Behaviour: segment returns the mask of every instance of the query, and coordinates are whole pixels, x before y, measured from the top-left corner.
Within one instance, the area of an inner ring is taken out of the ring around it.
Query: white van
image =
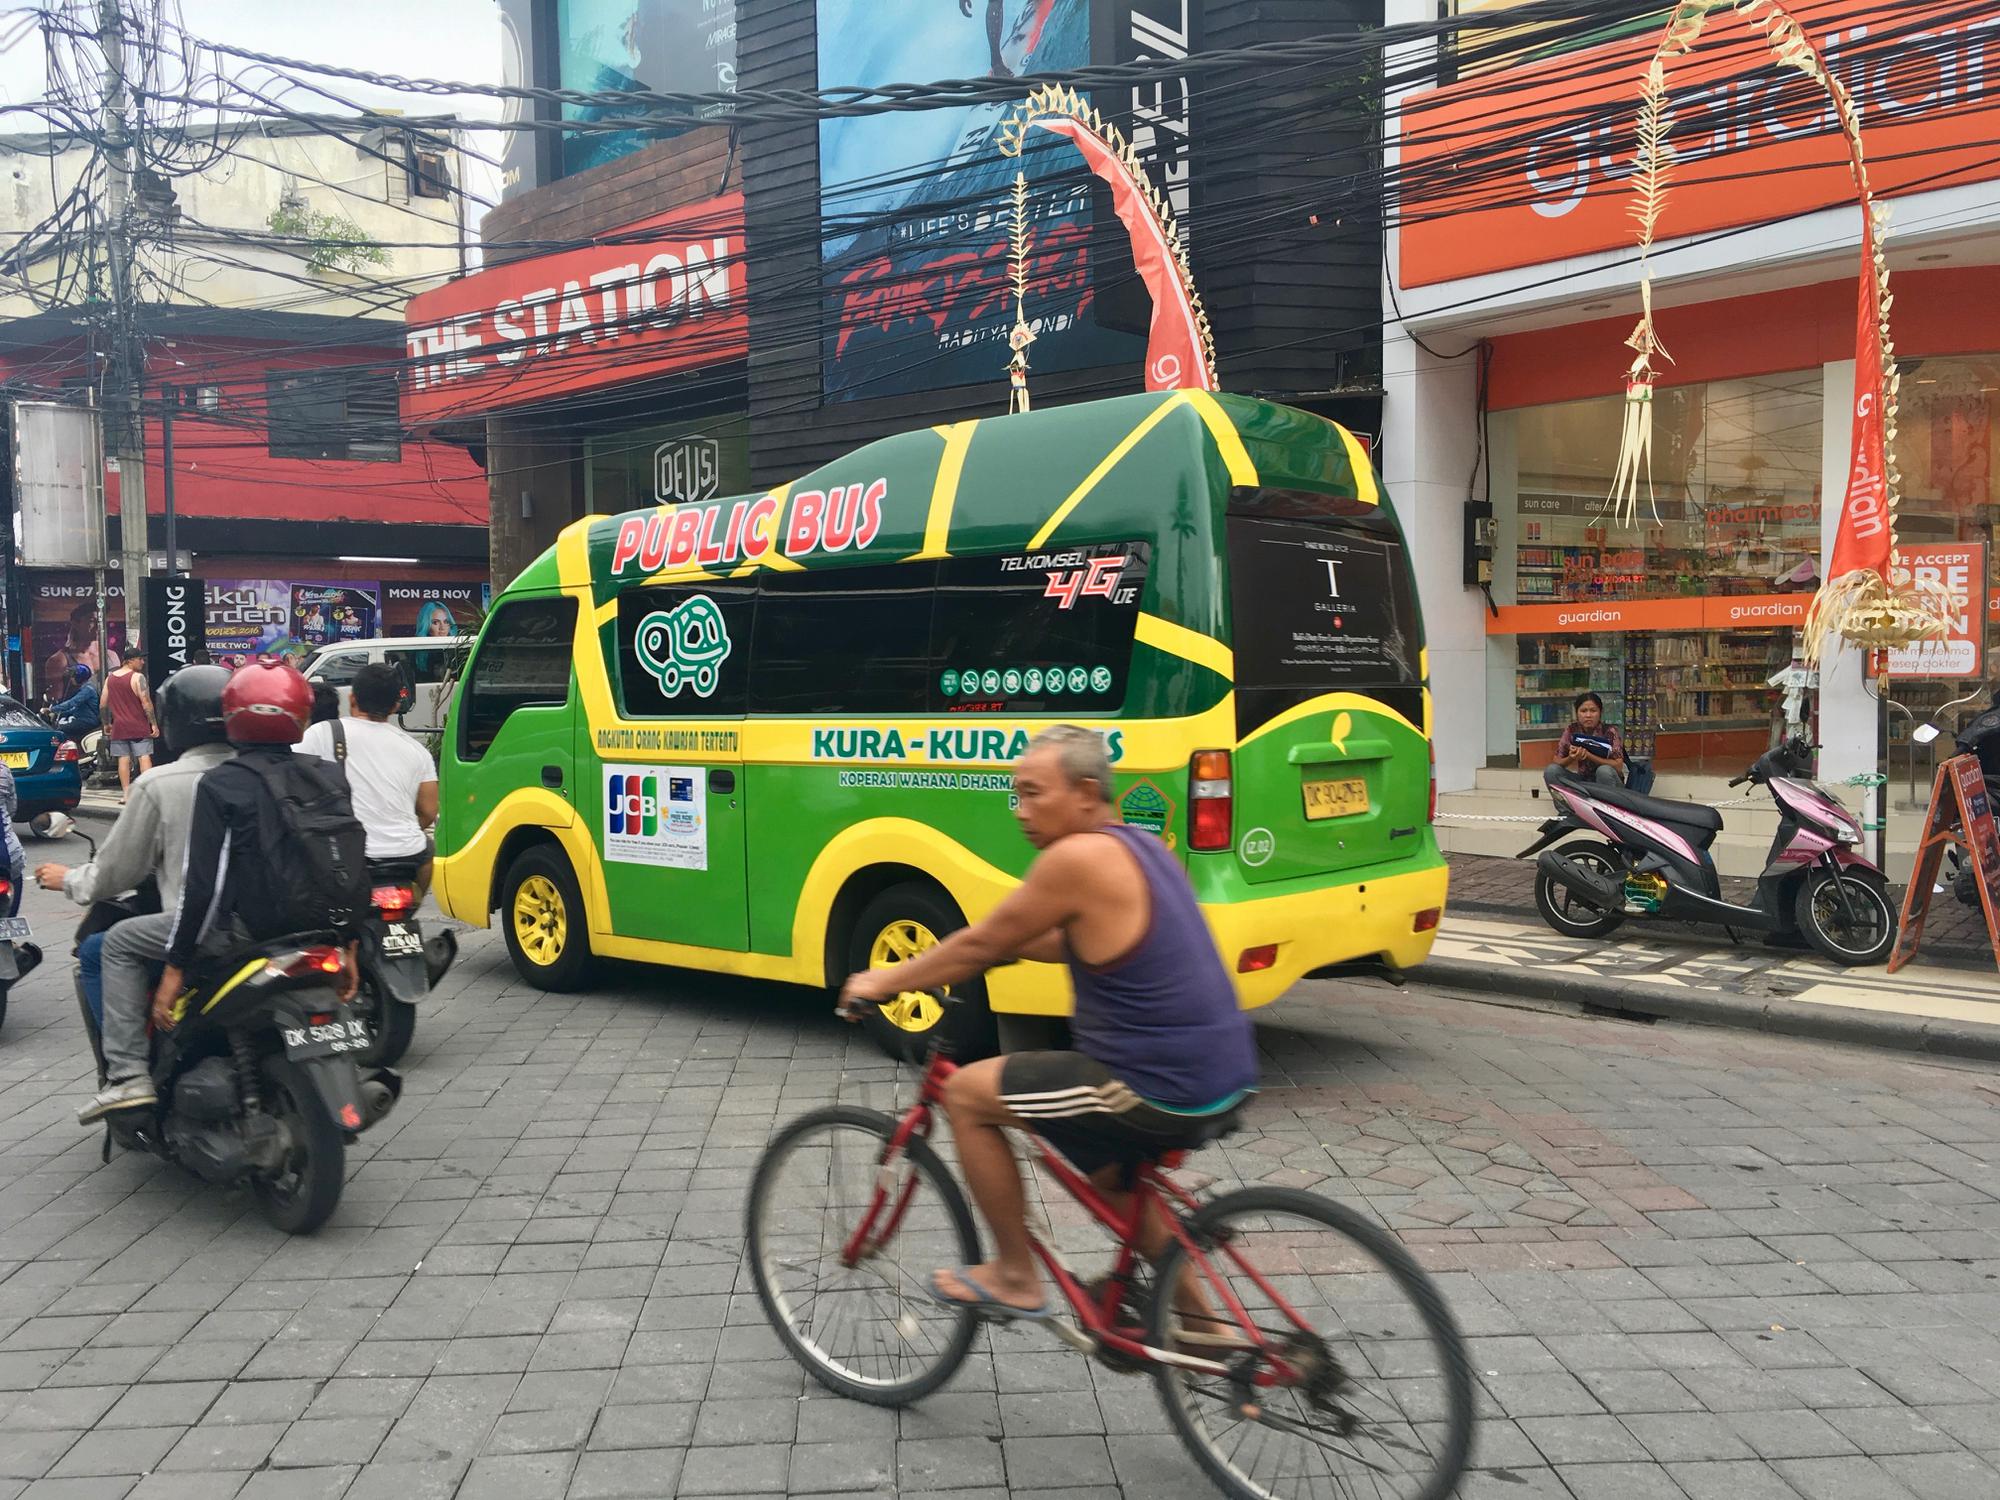
[[[343,716],[348,712],[352,681],[361,667],[382,661],[397,666],[404,676],[409,705],[397,721],[413,734],[434,735],[442,730],[448,706],[443,680],[447,665],[470,644],[471,637],[403,637],[339,642],[314,649],[301,668],[309,682],[327,684],[337,692]]]

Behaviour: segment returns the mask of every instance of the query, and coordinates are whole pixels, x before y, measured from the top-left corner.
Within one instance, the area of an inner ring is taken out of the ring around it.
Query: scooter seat
[[[1621,788],[1571,778],[1562,783],[1565,792],[1608,804],[1649,819],[1710,832],[1720,831],[1724,823],[1719,810],[1701,804],[1650,797]]]

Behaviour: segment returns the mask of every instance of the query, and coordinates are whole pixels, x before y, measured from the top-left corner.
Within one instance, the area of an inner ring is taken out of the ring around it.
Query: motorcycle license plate
[[[1356,777],[1331,780],[1309,780],[1304,783],[1304,808],[1306,820],[1313,821],[1365,814],[1370,809],[1365,779]]]
[[[0,763],[4,763],[9,769],[24,770],[28,768],[31,758],[29,753],[8,751],[0,753]]]
[[[382,941],[382,953],[388,957],[421,955],[423,948],[421,932],[414,923],[391,922],[386,924],[386,928]]]
[[[22,917],[0,918],[0,941],[27,941],[31,936],[31,927],[28,919]]]
[[[358,1051],[367,1047],[369,1040],[365,1022],[357,1018],[337,1020],[323,1024],[281,1028],[287,1060],[297,1061]]]

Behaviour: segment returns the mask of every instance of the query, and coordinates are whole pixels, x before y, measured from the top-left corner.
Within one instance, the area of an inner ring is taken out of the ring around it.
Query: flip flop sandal
[[[1052,1314],[1047,1299],[1033,1309],[1019,1307],[1000,1300],[972,1274],[969,1267],[957,1267],[950,1272],[958,1281],[978,1295],[970,1298],[948,1294],[936,1283],[936,1272],[927,1286],[933,1300],[943,1306],[971,1311],[979,1316],[997,1321],[1046,1321]]]

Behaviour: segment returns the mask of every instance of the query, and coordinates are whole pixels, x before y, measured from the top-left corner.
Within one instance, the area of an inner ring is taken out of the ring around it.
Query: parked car
[[[471,643],[468,637],[400,637],[343,642],[318,648],[306,658],[302,670],[309,682],[324,683],[337,691],[343,715],[348,711],[352,680],[362,667],[378,661],[396,665],[404,675],[408,705],[400,719],[401,726],[414,733],[433,735],[442,729],[448,702],[443,682],[447,665]]]
[[[0,760],[13,772],[18,798],[16,821],[25,821],[44,813],[72,811],[81,798],[82,780],[78,746],[60,734],[50,722],[13,697],[0,695]]]

